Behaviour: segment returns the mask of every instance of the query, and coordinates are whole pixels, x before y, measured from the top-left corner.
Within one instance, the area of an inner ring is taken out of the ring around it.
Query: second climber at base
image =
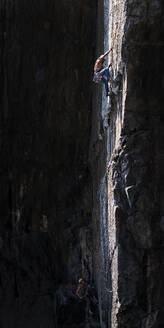
[[[111,80],[111,75],[109,69],[111,65],[111,64],[107,67],[104,68],[104,63],[106,59],[106,57],[112,50],[112,48],[106,52],[97,59],[94,66],[94,75],[93,80],[95,83],[99,83],[101,80],[104,84],[106,93],[106,96],[109,96],[109,89],[108,82],[112,81]]]
[[[88,315],[96,315],[98,312],[97,308],[98,304],[98,300],[96,291],[94,287],[89,285],[88,285],[87,281],[84,280],[86,279],[80,278],[78,282],[78,286],[76,291],[76,295],[80,298],[79,299],[84,301],[86,306],[85,313],[87,319],[88,317]]]

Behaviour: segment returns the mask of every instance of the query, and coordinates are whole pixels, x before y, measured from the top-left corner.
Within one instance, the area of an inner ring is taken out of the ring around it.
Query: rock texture
[[[72,327],[77,328],[75,327],[86,328],[99,328],[99,321],[97,301],[97,295],[94,287],[88,286],[88,290],[86,298],[79,298],[76,294],[76,290],[77,286],[69,284],[70,285],[60,286],[59,287],[56,292],[56,302],[57,316],[56,320],[57,326],[64,328]]]
[[[93,207],[92,211],[93,233],[93,250],[94,248],[93,256],[94,278],[98,290],[99,308],[100,323],[101,327],[107,326],[108,321],[109,309],[108,296],[106,289],[109,284],[109,275],[110,277],[108,262],[109,264],[108,249],[108,242],[106,226],[107,195],[106,184],[106,162],[107,154],[106,149],[107,145],[106,130],[104,130],[104,117],[102,113],[102,90],[101,85],[97,85],[94,87],[93,100],[93,106],[94,110],[92,114],[92,124],[90,148],[90,159],[92,176],[93,190]],[[105,26],[104,17],[104,4],[102,1],[98,1],[97,20],[97,27],[96,52],[95,59],[104,52],[104,30]],[[109,15],[109,6],[106,11]],[[105,108],[107,108],[106,104],[105,102]]]
[[[164,232],[163,177],[163,141],[164,121],[163,106],[164,72],[163,68],[164,56],[164,6],[161,0],[107,0],[94,2],[90,0],[62,0],[58,2],[51,0],[0,0],[0,95],[0,149],[1,153],[0,176],[0,328],[54,328],[98,327],[98,320],[90,319],[86,322],[86,302],[80,302],[68,288],[68,283],[75,284],[80,276],[95,282],[98,291],[100,324],[102,328],[164,328],[164,302],[163,298],[164,286],[163,236]],[[92,98],[92,74],[93,60],[113,45],[113,52],[109,59],[112,63],[112,77],[118,87],[117,95],[112,93],[109,99],[105,98],[100,86],[95,86]]]
[[[101,271],[104,278],[97,282],[100,297],[101,325],[106,327],[133,328],[162,328],[164,324],[163,307],[163,255],[163,167],[162,163],[163,153],[163,102],[164,86],[163,82],[164,74],[163,66],[164,52],[163,34],[164,30],[164,7],[162,1],[142,1],[138,0],[120,1],[110,0],[109,5],[109,24],[105,31],[105,46],[113,46],[113,54],[110,59],[112,63],[112,74],[119,88],[118,95],[112,94],[108,102],[102,98],[102,112],[105,107],[108,112],[108,125],[105,126],[102,118],[100,115],[101,139],[99,143],[100,155],[97,166],[102,168],[95,175],[97,190],[94,203],[99,214],[95,214],[95,221],[97,225],[97,241],[100,241],[97,248],[97,254],[101,253],[105,245],[104,261],[100,261],[101,268],[96,270],[98,277]],[[102,185],[107,194],[105,203],[101,193]],[[107,13],[104,6],[104,18]],[[101,164],[104,160],[105,153],[105,161],[103,167]],[[107,304],[109,311],[105,312]],[[100,134],[97,128],[97,136]],[[95,258],[100,257],[95,254]]]
[[[161,151],[158,146],[161,142],[161,134],[157,132],[161,127],[163,95],[163,64],[164,52],[162,35],[164,30],[163,22],[164,14],[164,8],[160,1],[144,1],[128,1],[124,4],[122,17],[125,17],[124,32],[120,43],[119,37],[123,34],[118,32],[118,41],[114,41],[116,49],[121,48],[122,54],[121,63],[118,57],[114,63],[115,74],[122,73],[122,79],[120,79],[120,87],[122,91],[115,99],[119,114],[121,127],[119,139],[116,135],[116,140],[109,168],[109,234],[111,257],[111,269],[113,278],[112,327],[160,327],[164,325],[162,293],[163,283],[161,278],[163,274],[163,267],[161,257],[163,251],[162,232],[160,225],[162,212],[160,203],[161,193],[159,177],[163,175],[160,166]],[[116,121],[115,115],[111,113],[111,122]],[[123,67],[122,72],[118,72],[120,63]],[[113,29],[116,30],[116,24],[113,17]],[[111,230],[111,222],[115,227]]]
[[[0,58],[1,68],[0,83],[1,87],[0,140],[1,159],[0,168],[0,269],[0,326],[4,328],[56,327],[55,310],[55,291],[59,284],[64,284],[70,281],[75,283],[81,275],[92,281],[92,259],[91,216],[92,200],[90,168],[88,163],[89,139],[91,126],[92,92],[92,68],[93,60],[96,6],[92,1],[61,1],[43,0],[35,1],[8,0],[0,2],[0,22],[1,26],[0,39]]]

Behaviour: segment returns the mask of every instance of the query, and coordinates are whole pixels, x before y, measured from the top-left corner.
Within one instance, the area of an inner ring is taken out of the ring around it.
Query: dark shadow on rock
[[[63,328],[66,327],[95,327],[99,326],[98,311],[98,307],[95,301],[89,303],[91,304],[89,311],[87,309],[87,299],[80,299],[76,294],[76,286],[74,285],[71,285],[67,286],[61,286],[57,289],[56,294],[56,309],[57,323],[57,327]],[[91,289],[92,293],[93,293],[92,287]],[[92,294],[91,297],[92,299]]]

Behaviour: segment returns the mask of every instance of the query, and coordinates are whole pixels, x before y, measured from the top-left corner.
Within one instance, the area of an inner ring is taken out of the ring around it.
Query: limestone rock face
[[[1,86],[0,141],[1,156],[0,171],[0,291],[1,304],[0,309],[0,326],[6,328],[31,327],[55,327],[55,291],[59,283],[70,281],[76,282],[80,275],[92,281],[91,212],[91,180],[88,162],[89,140],[91,124],[92,70],[94,47],[95,4],[87,0],[81,1],[63,1],[43,0],[35,1],[9,0],[0,2],[1,32],[0,39],[1,44],[0,51],[1,72],[0,79]]]

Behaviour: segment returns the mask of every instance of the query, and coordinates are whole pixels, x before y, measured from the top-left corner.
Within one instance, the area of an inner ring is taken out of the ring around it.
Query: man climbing
[[[88,284],[83,278],[80,278],[78,282],[78,286],[76,291],[76,295],[82,300],[86,302],[86,318],[88,318],[88,315],[92,315],[96,314],[97,310],[97,307],[98,301],[96,296],[95,289],[89,285]]]
[[[106,92],[106,96],[109,96],[109,88],[108,83],[111,79],[111,75],[109,69],[111,65],[111,64],[107,67],[103,68],[105,67],[103,65],[106,59],[106,57],[112,50],[112,48],[106,52],[105,53],[105,54],[100,56],[96,61],[94,67],[94,75],[93,80],[95,83],[99,83],[101,80],[104,84]]]
[[[88,283],[82,278],[81,277],[78,281],[78,286],[76,291],[76,295],[81,299],[85,298],[87,295],[88,287]]]

